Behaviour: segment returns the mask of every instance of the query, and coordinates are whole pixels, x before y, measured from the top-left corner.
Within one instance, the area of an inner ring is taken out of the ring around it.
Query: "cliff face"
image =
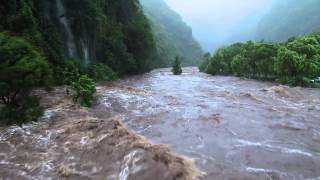
[[[77,59],[84,64],[88,64],[92,62],[100,62],[105,63],[117,72],[121,74],[132,74],[144,72],[151,68],[153,63],[152,58],[155,52],[155,47],[149,24],[142,11],[139,3],[135,0],[49,0],[45,1],[37,0],[11,0],[13,1],[1,3],[0,8],[0,15],[1,19],[0,26],[0,31],[5,31],[26,38],[39,48],[52,64],[58,64],[66,59],[71,58]]]

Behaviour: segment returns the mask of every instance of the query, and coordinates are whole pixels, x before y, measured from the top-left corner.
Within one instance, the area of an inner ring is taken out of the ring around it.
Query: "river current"
[[[237,180],[258,179],[281,179],[285,180],[320,179],[320,90],[297,87],[290,87],[274,83],[243,79],[237,77],[215,76],[200,73],[197,68],[184,68],[182,76],[173,76],[169,69],[159,69],[143,75],[129,77],[113,82],[104,82],[97,85],[98,102],[92,109],[80,111],[70,103],[48,96],[46,102],[50,104],[60,104],[46,111],[45,115],[39,123],[26,125],[21,128],[15,126],[1,129],[0,138],[0,179],[55,179],[62,176],[66,178],[73,174],[73,179],[98,179],[104,177],[108,179],[160,179],[172,177],[178,177],[173,173],[162,177],[167,167],[154,161],[154,148],[144,148],[145,145],[132,145],[132,141],[143,141],[137,137],[130,135],[120,128],[125,135],[121,135],[115,127],[122,126],[115,121],[110,122],[101,120],[111,118],[119,119],[129,130],[144,137],[153,144],[167,144],[172,151],[194,160],[197,167],[206,174],[202,179],[207,180],[233,179]],[[143,160],[144,153],[153,158]],[[159,170],[150,170],[156,166]]]
[[[185,68],[182,76],[175,76],[167,69],[156,70],[148,74],[125,79],[107,86],[100,86],[100,105],[111,114],[120,116],[127,126],[155,143],[168,144],[173,150],[196,160],[198,167],[207,174],[206,179],[315,179],[320,178],[320,95],[319,89],[294,88],[273,83],[242,79],[236,77],[212,76],[198,72],[198,68]]]

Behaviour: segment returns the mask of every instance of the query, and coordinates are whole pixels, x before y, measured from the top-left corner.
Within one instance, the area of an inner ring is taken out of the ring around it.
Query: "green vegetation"
[[[174,75],[181,75],[182,74],[181,61],[179,57],[177,56],[173,64],[172,71]]]
[[[147,16],[150,20],[156,44],[157,56],[156,66],[165,67],[170,67],[174,61],[176,56],[180,56],[183,57],[182,65],[187,66],[194,65],[198,65],[200,60],[203,53],[200,46],[193,37],[191,28],[186,25],[183,21],[182,18],[169,7],[164,0],[140,0],[141,3]]]
[[[69,59],[68,61],[64,62],[62,66],[57,71],[57,78],[59,82],[63,85],[70,85],[74,82],[77,81],[80,76],[81,72],[81,66],[79,62],[74,59]]]
[[[285,43],[280,44],[262,41],[258,42],[249,41],[245,43],[237,43],[230,46],[218,49],[211,58],[210,55],[206,54],[199,68],[201,71],[211,74],[232,75],[243,76],[249,78],[272,80],[276,80],[285,84],[313,87],[319,86],[319,82],[315,81],[316,78],[320,76],[320,33],[312,33],[299,38],[291,38]]]
[[[91,105],[94,99],[95,87],[95,81],[116,79],[118,75],[137,74],[148,71],[158,63],[153,62],[157,54],[155,44],[149,23],[142,10],[137,0],[56,0],[50,1],[28,0],[12,0],[0,2],[0,96],[1,122],[8,124],[16,123],[20,124],[32,120],[36,120],[41,114],[41,108],[39,104],[39,99],[30,95],[32,90],[39,87],[50,87],[50,85],[68,85],[68,92],[73,96],[74,100],[86,106]]]
[[[81,75],[78,79],[78,80],[72,83],[71,88],[72,91],[71,92],[74,102],[79,102],[80,100],[80,104],[87,107],[91,106],[93,101],[94,101],[95,96],[94,95],[96,91],[95,82],[90,78],[86,75]]]
[[[92,63],[102,63],[107,65],[114,71],[120,75],[143,73],[151,69],[152,67],[152,60],[155,50],[155,46],[149,23],[141,10],[139,3],[135,0],[121,0],[117,1],[107,0],[65,0],[63,2],[66,8],[66,15],[69,20],[71,29],[74,35],[74,39],[76,47],[76,54],[84,63],[85,55],[83,51],[84,45],[88,47],[89,58]],[[55,17],[51,17],[53,20]]]
[[[31,90],[36,87],[49,87],[52,82],[52,71],[44,56],[39,53],[36,48],[25,40],[5,33],[0,33],[0,103],[4,105],[1,111],[0,121],[6,124],[9,124],[15,121],[20,124],[31,120],[35,120],[39,114],[41,116],[41,110],[38,99],[36,97],[29,95]]]
[[[15,36],[22,37],[37,48],[41,54],[46,57],[49,63],[53,64],[55,68],[62,69],[65,61],[71,57],[77,59],[83,64],[85,63],[86,55],[90,63],[102,63],[107,65],[114,71],[120,75],[143,73],[151,69],[156,50],[149,22],[142,12],[140,5],[136,0],[121,0],[117,1],[107,0],[61,0],[62,6],[64,6],[65,14],[59,14],[59,0],[50,1],[28,0],[15,0],[4,2],[0,4],[0,32],[8,32]],[[74,54],[70,56],[68,41],[68,33],[72,33],[75,46]],[[61,22],[61,18],[66,18],[69,24],[71,32],[67,32],[64,26]]]
[[[2,106],[0,113],[0,125],[9,125],[14,124],[21,125],[28,122],[32,121],[36,121],[39,117],[43,115],[44,109],[44,108],[40,106],[40,102],[38,97],[32,96],[27,96],[25,97],[20,99],[16,101],[17,102],[3,107]]]
[[[117,78],[117,74],[108,66],[102,63],[98,63],[96,64],[92,64],[87,67],[87,73],[89,76],[91,78],[96,81],[103,81],[116,80]]]
[[[272,10],[266,15],[262,19],[259,24],[257,32],[257,39],[262,39],[276,41],[284,41],[289,38],[295,36],[301,36],[308,33],[320,30],[320,13],[319,9],[320,5],[320,0],[283,0],[277,2]]]

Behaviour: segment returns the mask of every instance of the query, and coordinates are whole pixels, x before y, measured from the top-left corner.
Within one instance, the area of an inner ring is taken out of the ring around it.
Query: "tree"
[[[21,112],[17,112],[21,107],[25,107],[28,109],[24,109],[27,113],[29,107],[36,108],[39,103],[33,103],[37,100],[28,101],[25,99],[30,99],[30,92],[33,88],[42,86],[49,87],[52,82],[52,72],[50,67],[46,60],[37,50],[37,49],[25,40],[5,33],[0,33],[0,103],[5,105],[5,108],[1,109],[11,113],[2,113],[5,114],[10,115]],[[12,123],[9,121],[14,120],[12,117],[5,116],[0,117],[6,119],[7,123]],[[38,117],[33,116],[25,119],[30,119],[34,120]],[[28,102],[32,102],[33,106],[27,106]],[[39,113],[32,113],[35,115],[39,115]],[[25,116],[29,116],[26,113]],[[20,119],[23,119],[23,115]],[[19,121],[23,123],[23,120]]]
[[[274,80],[276,79],[282,83],[305,86],[318,87],[319,83],[315,80],[320,74],[320,33],[311,33],[313,34],[308,34],[303,37],[291,38],[285,43],[276,43],[261,41],[257,42],[251,41],[244,43],[238,43],[218,49],[213,56],[206,59],[200,67],[205,72],[213,75],[220,74],[226,75],[233,74],[239,76],[243,76],[251,78]]]
[[[173,66],[172,71],[174,75],[181,75],[182,73],[181,62],[179,57],[177,56],[174,62]]]
[[[248,75],[249,69],[250,69],[249,64],[248,64],[246,59],[242,55],[238,54],[240,55],[235,56],[232,61],[231,64],[232,69],[235,75],[240,76],[244,76]]]
[[[202,61],[200,65],[199,64],[199,68],[200,72],[206,72],[206,70],[210,61],[211,55],[210,53],[205,53],[202,58]]]
[[[35,87],[42,86],[49,86],[52,81],[52,72],[49,65],[46,61],[44,57],[32,46],[28,42],[23,39],[12,36],[4,33],[0,33],[0,94],[1,102],[4,104],[9,105],[15,102],[17,98],[22,95],[28,95],[31,89]]]
[[[296,52],[288,49],[285,47],[283,47],[279,49],[278,55],[275,61],[275,70],[279,78],[279,80],[283,83],[288,83],[294,85],[302,85],[304,71],[303,73],[303,64],[305,60],[305,56],[304,55],[300,55]]]

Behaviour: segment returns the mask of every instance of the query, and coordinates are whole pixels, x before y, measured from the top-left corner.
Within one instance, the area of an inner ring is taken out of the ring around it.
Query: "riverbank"
[[[0,137],[0,142],[1,146],[0,153],[0,178],[11,179],[111,179],[127,180],[132,179],[147,180],[151,177],[156,180],[171,179],[191,180],[200,178],[201,172],[194,166],[192,161],[174,153],[166,145],[156,145],[152,144],[142,137],[129,131],[121,122],[119,118],[106,116],[98,118],[90,109],[81,107],[73,104],[71,99],[65,95],[64,89],[60,88],[48,93],[40,91],[36,92],[42,96],[42,103],[46,108],[45,114],[41,120],[37,123],[28,124],[21,127],[12,126],[1,130]]]

